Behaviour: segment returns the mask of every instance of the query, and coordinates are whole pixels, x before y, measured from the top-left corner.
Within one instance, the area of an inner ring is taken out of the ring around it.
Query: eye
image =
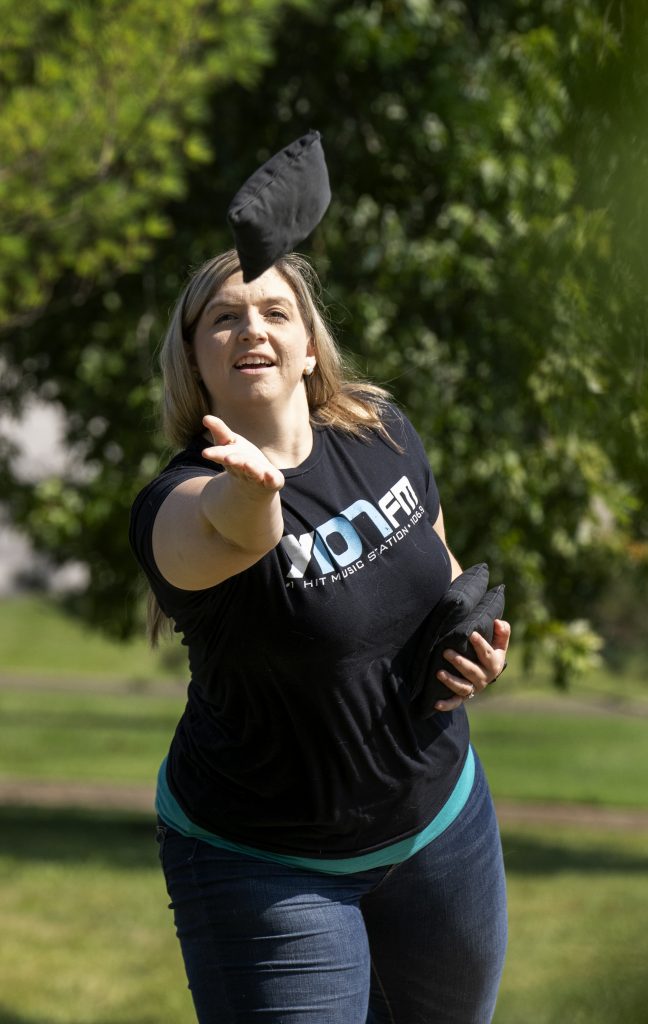
[[[215,317],[214,322],[215,325],[227,322],[230,320],[234,319],[234,314],[230,312],[222,312]]]
[[[265,315],[270,319],[282,321],[286,321],[289,319],[287,314],[283,310],[279,309],[270,309]]]

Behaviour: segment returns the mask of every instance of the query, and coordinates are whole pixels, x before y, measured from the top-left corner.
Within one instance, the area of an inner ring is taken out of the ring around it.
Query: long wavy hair
[[[312,425],[327,425],[359,436],[372,430],[385,434],[381,412],[389,395],[385,390],[359,377],[344,358],[327,324],[321,300],[321,286],[315,271],[303,256],[292,253],[279,258],[273,266],[292,288],[304,324],[312,339],[316,361],[315,369],[304,381]],[[173,448],[182,449],[202,430],[202,418],[212,410],[206,388],[196,376],[190,357],[195,331],[206,305],[228,278],[242,269],[235,249],[207,260],[190,277],[174,308],[159,352],[163,383],[161,416],[163,433]],[[170,622],[162,611],[154,594],[149,592],[146,631],[154,647],[164,627]]]

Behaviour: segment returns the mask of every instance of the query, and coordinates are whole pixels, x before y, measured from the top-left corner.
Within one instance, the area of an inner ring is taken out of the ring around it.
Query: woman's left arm
[[[506,656],[510,640],[511,627],[507,620],[495,620],[492,642],[488,643],[481,635],[476,632],[469,638],[479,660],[478,664],[452,650],[443,651],[444,656],[454,667],[456,674],[440,670],[436,677],[457,696],[436,702],[435,708],[440,711],[449,711],[455,709],[484,689],[502,673],[506,664]],[[463,571],[447,544],[442,510],[440,510],[433,528],[443,542],[450,557],[452,576],[452,581]]]
[[[451,582],[463,572],[462,568],[454,556],[447,543],[442,509],[439,507],[439,512],[436,520],[433,525],[433,528],[443,543],[449,555],[451,566]]]

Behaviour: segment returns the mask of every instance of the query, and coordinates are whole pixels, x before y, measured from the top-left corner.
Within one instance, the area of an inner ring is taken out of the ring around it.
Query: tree
[[[447,511],[449,536],[465,561],[488,559],[497,577],[507,580],[510,606],[529,655],[540,649],[552,659],[557,680],[564,682],[572,669],[589,665],[600,644],[585,620],[596,596],[604,590],[613,566],[622,567],[645,518],[638,501],[647,455],[637,447],[646,413],[632,392],[633,348],[642,343],[636,326],[621,337],[613,328],[620,298],[599,287],[609,267],[615,227],[605,186],[588,195],[582,184],[590,157],[577,148],[591,139],[574,125],[596,116],[585,82],[595,75],[624,77],[624,43],[599,2],[570,5],[509,3],[334,3],[292,24],[292,36],[301,39],[281,64],[269,66],[260,85],[276,117],[297,130],[313,123],[323,131],[333,175],[335,203],[316,242],[333,299],[345,309],[344,340],[371,375],[389,383],[427,440]],[[253,98],[234,88],[227,104],[249,128],[257,109]],[[637,286],[621,273],[631,316],[639,310]],[[253,134],[272,148],[267,107]],[[635,425],[619,425],[618,408],[626,402]],[[597,141],[612,144],[610,162],[622,149],[609,131]],[[323,71],[321,54],[335,54],[331,68]],[[628,446],[636,455],[618,459]]]
[[[507,580],[510,611],[529,652],[547,651],[561,680],[598,647],[585,615],[645,526],[638,500],[646,456],[618,457],[635,428],[618,422],[617,405],[628,399],[638,424],[645,422],[629,380],[637,326],[622,334],[613,328],[620,297],[600,289],[617,235],[605,183],[587,188],[590,153],[607,142],[620,153],[623,140],[584,130],[595,121],[597,102],[586,81],[611,74],[624,81],[622,33],[597,0],[573,4],[446,0],[329,0],[292,11],[277,57],[253,85],[227,74],[206,83],[199,121],[215,152],[204,163],[186,156],[178,165],[185,195],[151,201],[168,234],[149,241],[153,257],[87,280],[75,268],[66,271],[45,310],[29,329],[12,335],[11,365],[27,358],[33,387],[53,388],[69,412],[69,435],[79,448],[85,478],[45,482],[34,494],[11,483],[14,515],[42,545],[62,558],[81,553],[94,569],[84,611],[125,631],[132,620],[132,604],[122,598],[134,573],[125,542],[127,505],[162,453],[150,440],[155,383],[149,377],[151,350],[187,267],[228,243],[223,211],[236,188],[261,160],[311,126],[323,131],[335,199],[312,244],[343,342],[369,376],[387,383],[425,437],[442,491],[451,543],[465,563],[487,558],[497,579]],[[628,310],[637,311],[637,278],[620,272]]]
[[[286,0],[182,0],[166,5],[147,0],[95,0],[72,4],[66,0],[27,0],[19,6],[0,0],[4,39],[0,47],[0,151],[3,155],[0,189],[0,328],[2,332],[2,399],[16,413],[32,395],[59,402],[66,412],[68,440],[78,454],[78,471],[68,479],[49,478],[33,489],[14,478],[10,451],[5,444],[3,482],[14,520],[26,530],[37,547],[61,563],[72,557],[88,562],[93,583],[79,605],[82,613],[123,635],[131,629],[135,596],[125,580],[133,577],[124,527],[135,474],[152,469],[148,432],[156,387],[150,379],[150,346],[161,296],[161,315],[182,270],[178,260],[169,281],[158,274],[157,257],[163,241],[175,239],[174,206],[185,198],[192,167],[208,164],[213,175],[218,148],[205,134],[213,90],[233,81],[250,88],[272,53],[273,34]],[[209,206],[201,211],[203,228],[212,215]]]

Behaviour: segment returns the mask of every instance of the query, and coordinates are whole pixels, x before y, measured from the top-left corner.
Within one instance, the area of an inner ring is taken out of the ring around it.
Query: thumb
[[[234,438],[234,434],[223,420],[216,416],[208,414],[203,417],[202,423],[208,429],[212,435],[213,440],[215,445],[225,445],[230,443]]]

